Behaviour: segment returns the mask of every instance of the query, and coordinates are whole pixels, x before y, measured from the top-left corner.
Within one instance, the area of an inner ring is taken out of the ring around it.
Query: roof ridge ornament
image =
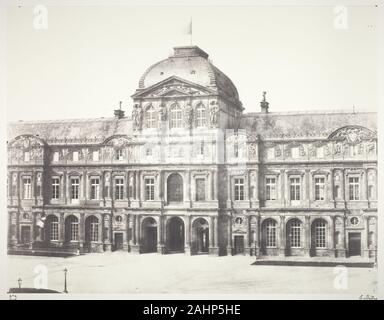
[[[263,92],[263,100],[260,102],[261,110],[262,113],[268,113],[269,105],[269,104],[266,100],[266,93],[268,92],[264,91]]]

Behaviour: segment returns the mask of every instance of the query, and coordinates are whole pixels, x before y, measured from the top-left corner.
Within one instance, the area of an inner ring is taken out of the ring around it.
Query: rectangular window
[[[197,178],[196,181],[196,201],[205,201],[205,179],[201,178]]]
[[[95,200],[99,199],[100,183],[100,179],[98,178],[92,178],[91,181],[91,200]]]
[[[300,178],[290,178],[290,200],[293,201],[299,201],[300,199]]]
[[[24,179],[23,180],[23,198],[26,199],[32,199],[31,178],[26,178]]]
[[[150,201],[154,200],[155,189],[154,178],[148,178],[146,179],[145,180],[145,199]]]
[[[122,200],[124,197],[124,179],[120,178],[116,178],[118,179],[115,179],[115,199],[118,200]]]
[[[325,198],[325,178],[315,178],[315,200],[324,200]]]
[[[72,178],[71,181],[71,199],[79,199],[79,178]]]
[[[59,162],[59,152],[57,151],[56,150],[53,154],[53,162]]]
[[[60,186],[60,182],[59,178],[52,178],[52,199],[59,199],[60,194],[59,192]]]
[[[123,160],[124,158],[123,149],[117,149],[116,152],[116,160]]]
[[[244,200],[244,179],[242,178],[236,178],[235,180],[234,178],[235,187],[234,192],[235,190],[235,201]]]
[[[276,178],[266,178],[266,200],[276,200]]]
[[[25,162],[29,162],[30,160],[30,154],[27,150],[25,153],[24,151],[24,160]]]
[[[99,161],[99,151],[97,150],[98,151],[93,151],[92,156],[93,161]]]
[[[357,177],[350,177],[349,180],[349,200],[359,200],[359,178]]]
[[[78,151],[74,151],[73,154],[73,161],[75,162],[79,161],[79,152]]]

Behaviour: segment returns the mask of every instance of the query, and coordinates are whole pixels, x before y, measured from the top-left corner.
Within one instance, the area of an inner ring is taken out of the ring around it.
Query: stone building
[[[132,253],[158,252],[163,253],[184,252],[188,254],[234,255],[239,254],[286,256],[375,257],[377,240],[377,126],[375,113],[335,112],[305,112],[271,113],[264,93],[259,112],[245,114],[236,88],[230,79],[208,60],[208,54],[196,46],[174,47],[174,54],[148,68],[140,79],[136,92],[132,95],[133,107],[132,117],[126,117],[120,107],[113,118],[47,121],[20,121],[8,125],[8,206],[9,228],[8,238],[10,250],[38,248],[46,250],[79,250],[84,253],[122,250]]]

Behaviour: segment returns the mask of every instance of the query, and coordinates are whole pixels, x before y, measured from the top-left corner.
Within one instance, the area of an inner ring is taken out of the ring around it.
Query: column
[[[305,199],[308,207],[310,207],[310,200],[312,193],[312,180],[310,176],[310,170],[306,168],[304,178],[305,183],[304,185],[305,195]]]
[[[35,219],[35,214],[34,212],[30,213],[32,214],[32,219],[31,232],[31,236],[30,249],[32,249],[33,248],[33,244],[35,240],[35,223],[36,217]]]
[[[335,257],[335,216],[331,216],[330,219],[330,223],[328,231],[328,246],[330,251],[330,255],[333,257]]]
[[[282,206],[286,206],[286,199],[285,186],[286,182],[285,179],[286,179],[285,175],[285,171],[284,169],[280,171],[280,175],[281,189],[279,193],[281,198],[280,199]]]
[[[59,245],[63,245],[63,244],[65,240],[65,225],[64,212],[60,212],[59,219],[59,236],[58,241]]]
[[[185,251],[184,249],[185,254],[190,255],[191,255],[190,237],[190,221],[191,217],[190,216],[186,216],[185,223]]]
[[[67,204],[68,195],[67,194],[67,184],[68,182],[67,177],[67,173],[65,170],[61,176],[60,174],[60,180],[61,184],[60,189],[60,198],[63,198],[65,204]]]
[[[227,251],[227,255],[232,255],[232,219],[231,214],[229,211],[227,218],[227,225],[228,231],[227,229],[228,234]]]
[[[369,200],[368,193],[368,172],[367,168],[365,168],[362,174],[363,178],[363,200]]]
[[[245,217],[246,226],[245,243],[245,253],[246,255],[250,255],[250,221],[249,217]]]
[[[218,225],[217,216],[211,216],[210,226],[209,233],[209,254],[212,255],[218,255],[219,248],[218,247]]]
[[[343,198],[342,198],[344,202],[345,207],[346,207],[346,203],[348,198],[347,197],[347,174],[345,173],[345,169],[343,169],[341,170],[342,180],[342,192]]]
[[[209,253],[212,254],[214,246],[214,217],[212,216],[210,217],[209,230]]]
[[[163,216],[159,216],[158,222],[157,239],[157,252],[161,254],[164,254],[165,252],[164,248],[163,235]]]
[[[214,170],[213,173],[213,193],[212,198],[213,200],[217,200],[218,198],[217,190],[218,182],[218,174],[217,170]]]
[[[20,211],[17,211],[16,214],[16,237],[17,243],[20,243]]]
[[[254,256],[255,254],[256,258],[259,256],[260,250],[260,216],[258,215],[256,216],[255,217],[255,237],[253,240]]]
[[[279,237],[280,237],[279,256],[285,256],[286,254],[286,235],[285,220],[285,216],[280,216]]]
[[[327,186],[328,190],[327,195],[328,199],[326,199],[327,201],[332,202],[333,202],[335,208],[335,204],[334,187],[334,171],[335,170],[331,169],[329,174],[328,175],[328,184]]]
[[[310,229],[311,231],[310,216],[308,215],[306,216],[305,217],[305,223],[304,227],[305,237],[305,244],[304,253],[306,256],[310,256],[311,242],[311,238],[310,233],[311,235]]]
[[[368,258],[369,256],[369,249],[368,244],[369,238],[368,240],[369,230],[369,217],[367,216],[363,216],[364,228],[362,231],[361,240],[362,238],[362,257]]]
[[[84,249],[85,235],[85,213],[80,213],[80,223],[79,242],[79,246],[80,252],[84,252],[85,248]]]
[[[231,183],[231,176],[229,172],[227,170],[227,207],[232,207],[233,200],[231,194],[232,196]]]

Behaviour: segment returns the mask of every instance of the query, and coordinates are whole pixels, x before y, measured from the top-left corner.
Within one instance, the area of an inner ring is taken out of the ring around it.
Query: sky
[[[340,12],[333,6],[165,6],[132,6],[128,5],[98,6],[47,6],[47,29],[37,29],[33,5],[8,6],[6,13],[6,109],[8,121],[111,117],[120,100],[126,113],[130,114],[133,102],[130,97],[137,88],[140,77],[150,65],[169,56],[174,46],[190,45],[190,36],[182,34],[192,16],[193,22],[193,43],[207,52],[214,65],[231,78],[237,88],[246,112],[259,112],[263,91],[267,91],[267,99],[270,104],[270,112],[322,110],[335,110],[378,111],[378,23],[377,8],[373,5],[348,7],[340,26]]]

